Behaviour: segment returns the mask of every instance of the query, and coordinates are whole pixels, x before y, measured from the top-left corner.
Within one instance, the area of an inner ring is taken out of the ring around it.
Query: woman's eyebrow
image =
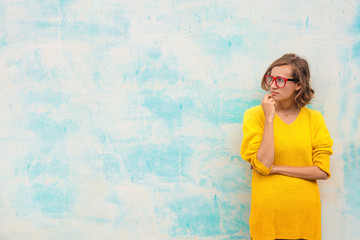
[[[277,75],[278,76],[272,76],[274,77],[278,77],[287,78],[291,78],[293,77],[289,77]]]

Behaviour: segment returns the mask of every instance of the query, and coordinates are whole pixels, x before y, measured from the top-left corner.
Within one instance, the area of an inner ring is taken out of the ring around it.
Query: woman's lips
[[[272,95],[278,95],[280,93],[276,92],[271,92]]]

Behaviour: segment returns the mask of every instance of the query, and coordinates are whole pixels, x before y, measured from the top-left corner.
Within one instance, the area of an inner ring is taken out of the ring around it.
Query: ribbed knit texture
[[[256,156],[262,140],[265,117],[261,106],[257,106],[245,111],[243,122],[243,136],[241,148],[241,155],[243,159],[251,163],[258,172],[253,171],[252,178],[252,189],[251,212],[249,221],[251,237],[255,240],[298,239],[321,240],[321,211],[320,196],[317,182],[281,175],[269,175],[270,170],[258,160]],[[305,166],[318,166],[330,176],[329,167],[329,156],[333,153],[331,148],[333,144],[321,113],[304,107],[294,122],[290,124],[286,124],[276,115],[273,122],[275,154],[274,165]]]

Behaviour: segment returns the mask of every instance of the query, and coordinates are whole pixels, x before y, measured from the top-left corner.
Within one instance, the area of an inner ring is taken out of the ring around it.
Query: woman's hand
[[[275,107],[276,103],[271,94],[266,94],[264,97],[262,102],[261,105],[263,109],[265,116],[266,119],[269,120],[273,120],[275,116]]]

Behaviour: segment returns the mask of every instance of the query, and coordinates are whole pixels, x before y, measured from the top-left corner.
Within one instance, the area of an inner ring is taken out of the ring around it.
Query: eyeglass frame
[[[281,77],[274,77],[270,75],[266,75],[264,76],[265,82],[265,84],[270,87],[273,83],[275,80],[275,85],[279,88],[284,88],[286,85],[287,81],[299,82],[298,81],[300,80],[298,79],[292,79]],[[281,79],[285,80],[284,85],[285,86],[279,87],[277,84],[277,79]],[[272,81],[270,85],[267,83],[266,79],[267,77],[271,77],[272,79]]]

